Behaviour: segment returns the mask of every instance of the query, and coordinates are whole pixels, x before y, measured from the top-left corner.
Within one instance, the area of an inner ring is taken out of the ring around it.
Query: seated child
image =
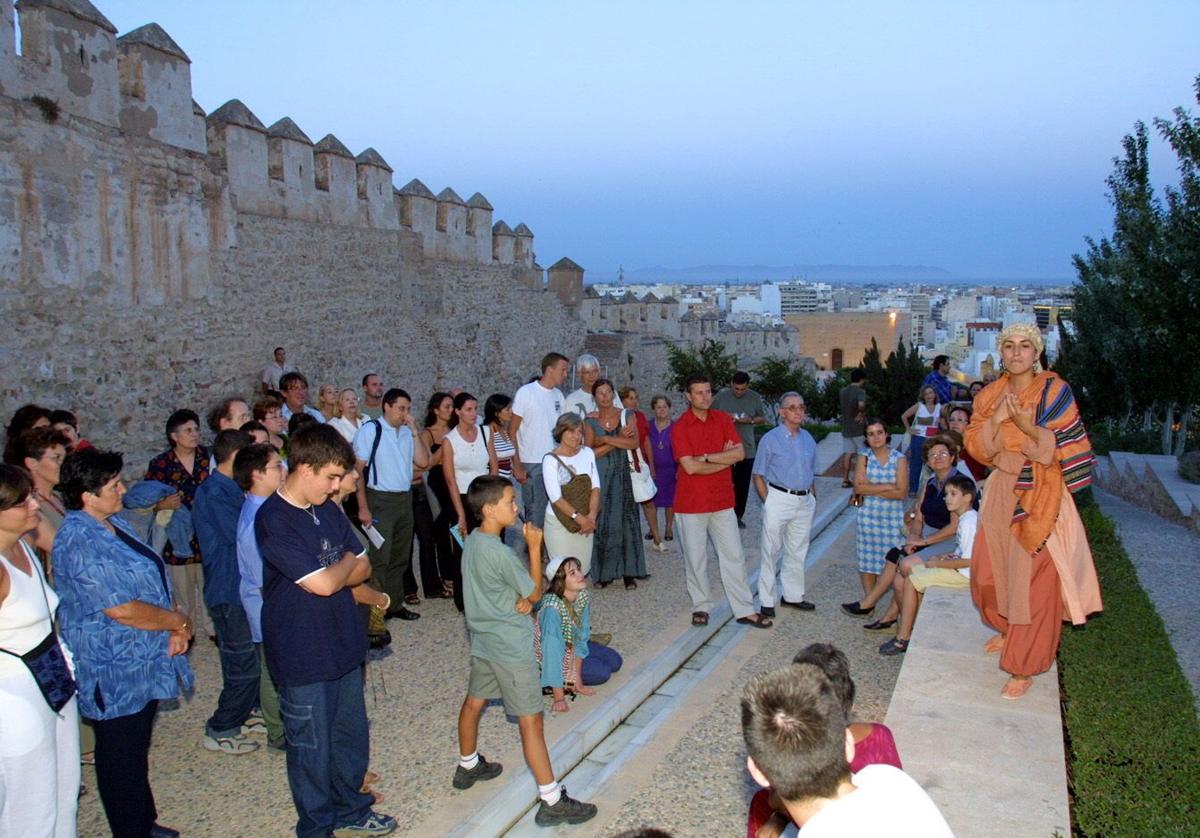
[[[978,490],[972,478],[956,473],[946,480],[944,490],[946,508],[957,518],[956,547],[954,552],[942,554],[926,559],[911,557],[904,562],[895,578],[895,601],[900,603],[900,619],[896,636],[880,646],[879,653],[887,656],[901,654],[907,650],[923,594],[927,587],[936,586],[967,589],[970,585],[969,568],[978,521],[978,513],[973,509]]]
[[[951,831],[938,809],[922,788],[899,768],[883,764],[868,765],[853,775],[849,766],[857,753],[853,734],[846,726],[847,720],[838,691],[820,668],[811,664],[796,664],[757,676],[745,687],[741,701],[743,733],[748,753],[747,767],[755,782],[775,790],[792,820],[799,825],[802,838],[832,836],[887,835],[891,838],[952,836]]]
[[[872,764],[882,764],[903,768],[892,733],[887,726],[879,723],[851,723],[846,726],[855,741],[855,755],[850,764],[850,770],[855,773]],[[846,719],[850,719],[857,688],[849,674],[849,663],[844,653],[830,644],[816,643],[803,648],[793,659],[793,664],[811,664],[820,668],[832,683],[839,697]],[[790,821],[780,798],[770,789],[761,789],[754,796],[751,803],[747,829],[747,838],[774,838],[782,834]]]
[[[475,782],[493,779],[503,771],[500,764],[487,762],[476,750],[480,717],[489,699],[502,699],[506,713],[517,718],[524,756],[537,785],[541,803],[534,820],[538,826],[581,823],[596,816],[597,806],[571,799],[555,779],[543,731],[543,701],[534,649],[533,621],[528,616],[541,596],[542,567],[541,563],[542,529],[527,521],[523,532],[530,558],[527,572],[515,552],[499,539],[503,530],[517,521],[517,506],[512,482],[497,475],[484,475],[473,479],[466,494],[470,514],[483,523],[467,537],[462,555],[464,608],[471,648],[469,683],[458,721],[460,759],[451,784],[458,789],[469,789]]]
[[[571,692],[587,696],[596,694],[589,686],[606,683],[622,664],[622,658],[615,650],[597,643],[590,643],[590,602],[580,561],[573,557],[558,557],[550,560],[545,571],[549,585],[538,606],[537,620],[534,627],[535,653],[542,668],[541,683],[544,694],[551,693],[554,697],[553,708],[554,712],[568,712],[566,693]]]

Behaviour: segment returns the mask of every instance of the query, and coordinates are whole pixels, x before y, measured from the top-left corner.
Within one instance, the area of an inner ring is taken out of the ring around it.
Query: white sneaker
[[[247,739],[242,735],[230,737],[214,737],[206,733],[203,739],[203,745],[205,749],[230,755],[243,755],[257,751],[260,745]]]

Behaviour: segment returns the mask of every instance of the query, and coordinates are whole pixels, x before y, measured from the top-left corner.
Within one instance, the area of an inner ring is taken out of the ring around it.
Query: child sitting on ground
[[[538,826],[581,823],[595,816],[598,807],[572,799],[555,780],[543,731],[543,701],[534,649],[533,622],[528,616],[541,596],[542,568],[541,564],[542,530],[530,522],[525,524],[523,533],[530,557],[528,573],[514,551],[499,540],[502,532],[517,521],[517,506],[512,482],[498,475],[483,475],[472,480],[467,493],[467,504],[474,519],[483,522],[466,539],[462,558],[463,596],[471,650],[468,690],[458,720],[460,758],[452,783],[456,789],[469,789],[475,782],[493,779],[503,771],[500,764],[487,762],[476,750],[480,717],[489,699],[501,698],[506,713],[517,718],[524,756],[538,787],[541,804],[534,818]]]
[[[851,714],[857,690],[849,672],[849,663],[845,654],[831,644],[815,643],[804,648],[793,658],[793,664],[812,664],[821,669],[835,688],[847,720],[851,719]],[[882,764],[903,768],[892,733],[887,726],[879,723],[850,723],[846,726],[855,741],[855,755],[850,764],[850,770],[855,773],[872,764]],[[751,802],[747,828],[747,838],[775,838],[783,833],[790,821],[782,801],[772,789],[761,789],[754,796]]]
[[[933,586],[967,589],[970,585],[969,569],[978,521],[978,512],[973,508],[978,490],[972,478],[956,473],[947,479],[944,486],[944,497],[947,510],[957,518],[956,549],[952,552],[925,559],[910,556],[901,566],[895,580],[895,601],[900,603],[900,619],[896,636],[880,646],[879,653],[888,656],[904,653],[908,648],[917,613],[926,588]]]
[[[550,560],[545,571],[548,587],[539,604],[535,632],[535,653],[542,668],[541,681],[543,692],[553,694],[553,712],[567,712],[569,708],[566,699],[567,692],[588,696],[596,694],[590,687],[606,683],[622,664],[622,658],[614,649],[590,641],[590,602],[580,561],[573,557],[557,557]]]
[[[892,838],[953,836],[936,805],[916,782],[894,765],[870,764],[852,775],[850,767],[857,749],[837,690],[820,668],[811,664],[794,664],[756,677],[744,689],[741,701],[743,733],[748,753],[747,768],[757,783],[775,789],[792,820],[799,825],[802,838],[832,836],[887,835]]]

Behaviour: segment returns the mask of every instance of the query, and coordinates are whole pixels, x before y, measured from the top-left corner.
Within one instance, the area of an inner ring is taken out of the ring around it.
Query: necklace
[[[302,509],[310,515],[315,526],[320,526],[320,521],[314,510],[312,505],[302,506],[294,501],[286,495],[281,487],[277,492],[289,505]]]

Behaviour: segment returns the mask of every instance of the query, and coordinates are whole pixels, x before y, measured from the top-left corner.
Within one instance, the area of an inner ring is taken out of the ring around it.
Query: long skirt
[[[985,537],[975,539],[971,564],[971,593],[984,621],[1006,637],[1000,660],[1000,668],[1014,676],[1033,676],[1047,671],[1055,660],[1060,640],[1064,613],[1058,573],[1048,549],[1043,548],[1033,559],[1029,593],[1031,622],[1027,624],[1012,624],[999,613],[993,568]]]
[[[615,450],[598,459],[601,487],[601,501],[593,552],[593,564],[591,578],[598,583],[606,583],[622,577],[643,577],[647,575],[640,514],[634,499],[628,468],[628,460],[624,451]]]

